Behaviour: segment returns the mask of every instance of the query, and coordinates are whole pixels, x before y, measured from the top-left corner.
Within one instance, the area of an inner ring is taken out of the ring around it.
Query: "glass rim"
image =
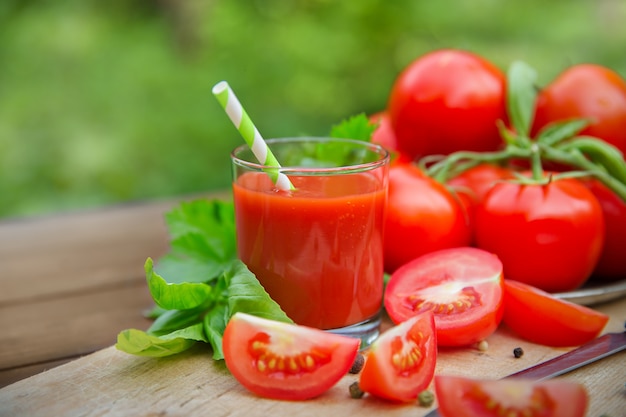
[[[265,140],[271,150],[273,144],[284,142],[297,143],[308,142],[306,143],[315,142],[321,143],[336,142],[356,145],[360,148],[364,148],[380,157],[373,161],[329,167],[279,166],[281,167],[270,166],[241,158],[237,155],[244,151],[251,152],[250,147],[246,144],[240,145],[233,149],[230,155],[233,163],[238,166],[252,170],[261,171],[271,170],[288,174],[296,174],[307,175],[316,174],[347,173],[369,171],[376,169],[385,165],[390,161],[390,155],[389,151],[379,144],[360,140],[329,137],[301,136],[303,137],[294,137],[272,138]]]

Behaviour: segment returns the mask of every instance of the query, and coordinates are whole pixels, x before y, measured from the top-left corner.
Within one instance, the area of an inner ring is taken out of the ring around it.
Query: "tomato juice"
[[[382,306],[383,284],[383,222],[386,199],[386,179],[369,172],[359,172],[344,174],[306,175],[288,175],[296,189],[291,191],[277,190],[267,174],[262,172],[245,172],[235,178],[233,187],[239,257],[257,277],[270,295],[297,324],[324,329],[335,329],[360,323],[378,315]]]

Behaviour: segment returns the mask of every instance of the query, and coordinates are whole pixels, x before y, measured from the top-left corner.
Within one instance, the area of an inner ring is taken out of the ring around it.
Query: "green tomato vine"
[[[498,121],[498,128],[505,144],[502,150],[491,152],[481,152],[459,151],[443,157],[430,156],[422,158],[419,163],[430,176],[443,183],[469,169],[483,163],[489,163],[502,165],[514,160],[525,160],[530,162],[531,177],[516,173],[516,181],[526,184],[545,184],[550,181],[568,177],[595,177],[626,202],[626,162],[622,153],[615,147],[597,138],[579,135],[582,130],[589,124],[589,120],[583,119],[564,120],[547,125],[533,138],[530,133],[537,96],[536,80],[537,75],[534,69],[522,62],[516,61],[510,67],[507,74],[507,113],[512,127],[507,127],[503,121]],[[572,170],[545,175],[543,167],[546,162],[569,166]]]

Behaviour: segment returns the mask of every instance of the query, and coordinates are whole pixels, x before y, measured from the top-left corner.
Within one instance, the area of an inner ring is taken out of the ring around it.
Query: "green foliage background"
[[[229,188],[229,152],[241,139],[211,94],[211,86],[223,79],[227,79],[264,136],[326,135],[334,123],[359,112],[372,113],[384,108],[394,78],[410,62],[428,51],[441,48],[459,48],[479,53],[505,70],[513,60],[522,59],[538,70],[541,83],[547,83],[568,65],[581,62],[596,62],[626,75],[626,1],[620,0],[254,0],[3,0],[0,4],[0,217],[26,216]]]

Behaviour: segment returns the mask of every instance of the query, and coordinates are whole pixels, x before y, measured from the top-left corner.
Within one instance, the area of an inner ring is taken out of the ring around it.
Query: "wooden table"
[[[141,315],[152,303],[145,281],[143,263],[148,256],[157,258],[166,252],[168,243],[163,216],[178,201],[157,201],[32,219],[0,221],[0,388],[0,416],[162,416],[166,415],[197,416],[213,415],[234,416],[280,415],[315,416],[325,413],[333,415],[364,415],[421,416],[430,410],[411,405],[396,405],[368,397],[358,401],[348,398],[348,387],[357,377],[349,375],[322,397],[308,402],[285,402],[262,399],[250,394],[235,381],[222,363],[212,361],[208,350],[201,346],[174,357],[159,359],[140,358],[117,351],[113,346],[118,332],[127,328],[147,329],[149,322]],[[440,350],[437,372],[488,378],[498,378],[564,353],[568,349],[553,349],[521,341],[503,326],[489,340],[489,348],[485,353],[473,348]],[[598,416],[605,413],[614,417],[626,417],[626,353],[623,352],[563,376],[584,383],[592,397],[588,416]],[[626,301],[622,299],[596,306],[611,317],[605,331],[622,331],[626,317]],[[512,349],[518,346],[524,347],[525,355],[519,359],[513,358]]]

